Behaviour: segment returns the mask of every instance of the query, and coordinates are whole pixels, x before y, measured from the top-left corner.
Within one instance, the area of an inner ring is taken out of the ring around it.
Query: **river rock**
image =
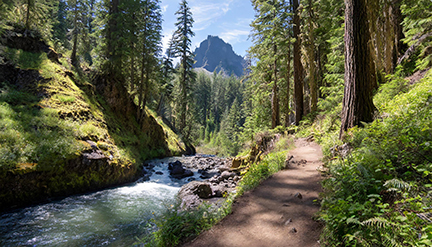
[[[222,186],[218,184],[214,185],[212,185],[211,188],[213,193],[213,197],[222,197],[228,192],[226,187]]]
[[[108,157],[107,157],[99,150],[92,150],[92,152],[83,154],[83,164],[90,165],[96,163],[104,164],[107,163]]]
[[[180,198],[181,204],[180,202],[180,206],[183,210],[187,210],[191,209],[196,208],[204,201],[197,196],[198,195],[192,194],[187,194],[189,195],[184,195]]]
[[[90,148],[97,150],[98,149],[97,145],[98,144],[92,141],[88,140],[86,142],[92,147]]]
[[[181,166],[177,166],[173,167],[170,171],[170,174],[174,176],[181,175],[185,173],[185,169]]]
[[[176,162],[172,162],[168,164],[168,170],[172,171],[173,170],[177,168],[178,170],[178,168],[182,168],[183,170],[183,166],[181,162],[179,161],[174,161]]]
[[[192,208],[197,206],[201,204],[202,203],[202,199],[207,199],[212,197],[213,196],[213,192],[210,183],[201,181],[193,181],[185,185],[183,185],[178,194],[178,197],[181,201],[182,208]]]
[[[216,172],[210,172],[202,170],[197,171],[201,174],[200,178],[203,179],[207,179],[211,178],[218,173]]]
[[[174,161],[176,162],[169,163],[168,166],[168,170],[170,170],[170,175],[174,178],[180,179],[192,176],[195,174],[190,170],[184,168],[182,163],[179,161]]]
[[[215,183],[215,184],[219,183],[219,176],[215,175],[213,177],[209,179],[210,184],[211,183]]]
[[[185,168],[183,175],[182,173],[182,177],[189,177],[194,175],[194,173],[190,170],[186,170]]]
[[[220,177],[220,181],[224,180],[228,180],[230,178],[234,178],[232,177],[236,176],[236,174],[232,172],[225,171],[223,172],[222,173]]]

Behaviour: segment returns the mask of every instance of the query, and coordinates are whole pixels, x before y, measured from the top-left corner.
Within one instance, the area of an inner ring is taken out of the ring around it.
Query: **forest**
[[[84,179],[74,176],[71,180],[77,193],[92,185],[86,179],[94,179],[100,186],[132,180],[136,164],[155,157],[201,152],[226,157],[242,156],[252,144],[256,135],[264,133],[292,135],[311,138],[322,146],[324,154],[323,191],[320,197],[321,209],[316,219],[325,225],[320,239],[323,246],[432,246],[432,71],[432,0],[250,0],[256,15],[250,24],[252,45],[248,51],[245,76],[220,74],[193,70],[194,58],[191,39],[194,35],[194,17],[187,0],[179,1],[175,27],[166,50],[162,50],[162,13],[160,0],[0,0],[0,167],[2,177],[10,170],[36,169],[47,172],[48,176],[65,172],[63,162],[91,149],[86,139],[96,143],[107,157],[112,157],[125,177],[103,177],[93,173]],[[50,186],[57,186],[52,195],[67,188],[61,183],[62,174]],[[12,73],[20,76],[12,81]]]

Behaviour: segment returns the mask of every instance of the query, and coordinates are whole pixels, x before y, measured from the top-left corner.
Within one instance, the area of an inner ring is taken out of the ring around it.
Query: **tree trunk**
[[[274,52],[274,61],[273,70],[274,74],[272,92],[271,106],[272,112],[272,129],[273,129],[280,125],[280,114],[278,90],[277,81],[277,60],[276,55],[277,51],[277,47],[275,44],[273,48]]]
[[[25,26],[28,31],[30,27],[30,9],[32,4],[32,0],[27,0],[27,6],[26,17]]]
[[[309,11],[308,9],[309,15],[309,43],[310,41],[308,54],[309,66],[310,66],[309,71],[310,96],[310,100],[311,112],[317,112],[318,90],[316,77],[315,58],[315,45],[314,36],[313,17],[312,0],[309,0]]]
[[[403,18],[402,13],[400,7],[402,0],[392,0],[391,7],[391,19],[394,30],[395,46],[393,50],[393,54],[392,60],[393,70],[396,68],[398,61],[399,56],[403,53],[403,51],[407,49],[407,48],[406,44],[402,41],[405,37],[403,30],[402,24]]]
[[[286,79],[287,83],[286,92],[287,96],[286,97],[285,119],[285,127],[291,126],[290,125],[290,112],[291,114],[290,105],[290,86],[291,80],[290,82],[291,60],[291,45],[289,45],[288,48],[287,68]]]
[[[135,57],[132,53],[131,57],[130,66],[130,90],[132,94],[134,93],[136,84],[135,79],[135,62],[134,57]],[[133,51],[134,49],[134,45],[132,41],[130,45],[130,46]]]
[[[303,67],[301,61],[301,55],[300,24],[300,17],[298,12],[299,4],[299,0],[293,0],[294,24],[294,36],[295,40],[294,47],[294,80],[295,114],[295,124],[298,125],[302,119],[303,115]]]
[[[139,88],[139,94],[138,92],[139,97],[139,101],[137,111],[137,119],[139,123],[141,123],[143,119],[143,113],[145,110],[145,104],[146,96],[145,98],[146,84],[146,65],[147,51],[146,46],[143,42],[142,51],[141,66],[141,70],[140,81],[138,88]]]
[[[165,95],[163,92],[160,96],[157,107],[157,112],[158,116],[162,116],[163,114],[162,110],[163,108],[163,104],[165,96]]]
[[[75,2],[74,15],[74,20],[73,33],[72,31],[73,37],[72,36],[73,42],[73,44],[71,56],[71,62],[73,66],[77,66],[78,64],[77,54],[78,38],[78,15],[79,13],[78,8],[78,4],[79,3]]]
[[[374,83],[376,83],[375,71],[368,44],[370,38],[365,0],[346,0],[345,23],[345,87],[342,114],[342,121],[340,135],[341,139],[344,132],[350,128],[357,126],[362,126],[362,122],[369,122],[373,121],[373,115],[374,107],[372,99],[372,88]]]
[[[150,90],[150,86],[149,84],[150,82],[149,78],[150,74],[150,70],[147,66],[145,74],[144,87],[144,93],[142,106],[141,119],[142,120],[144,120],[145,114],[146,103],[148,102],[149,94]]]
[[[119,53],[116,48],[116,41],[119,37],[116,36],[116,32],[118,31],[117,22],[119,11],[119,5],[120,0],[111,0],[110,8],[109,13],[110,17],[108,22],[107,33],[107,48],[106,52],[107,52],[106,56],[109,62],[109,73],[113,76],[117,76],[116,72],[120,70],[121,62],[119,57]]]
[[[182,76],[181,87],[181,95],[180,112],[180,116],[179,129],[180,133],[183,133],[183,131],[186,126],[186,121],[187,101],[187,85],[186,68],[187,70],[186,61],[186,55],[186,50],[184,50],[183,58],[182,63],[182,73],[181,78]]]

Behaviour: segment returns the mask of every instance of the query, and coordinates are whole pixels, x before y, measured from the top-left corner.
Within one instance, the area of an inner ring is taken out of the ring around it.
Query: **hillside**
[[[213,36],[209,35],[206,40],[202,41],[199,47],[194,50],[196,63],[194,64],[194,68],[204,68],[211,72],[218,72],[222,70],[228,75],[230,75],[233,73],[238,77],[244,75],[245,62],[244,58],[236,54],[233,50],[232,46],[221,39],[217,36]]]
[[[142,161],[153,158],[178,154],[182,152],[177,136],[153,113],[147,109],[145,120],[139,125],[132,114],[136,112],[135,103],[129,99],[120,87],[103,81],[103,77],[88,70],[84,72],[73,70],[67,59],[58,54],[44,42],[36,32],[26,34],[16,30],[6,32],[1,38],[0,91],[0,174],[2,182],[0,186],[0,210],[45,200],[49,198],[85,192],[132,181],[140,175],[140,165]]]

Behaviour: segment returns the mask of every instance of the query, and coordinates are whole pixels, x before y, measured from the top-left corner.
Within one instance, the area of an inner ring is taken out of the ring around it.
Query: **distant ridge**
[[[238,77],[241,77],[244,73],[245,62],[244,58],[236,54],[233,50],[232,46],[221,39],[217,36],[213,36],[209,35],[206,40],[202,41],[199,47],[194,50],[195,58],[196,62],[193,67],[196,68],[203,68],[211,72],[218,72],[222,70],[225,74],[230,75],[233,73]]]

